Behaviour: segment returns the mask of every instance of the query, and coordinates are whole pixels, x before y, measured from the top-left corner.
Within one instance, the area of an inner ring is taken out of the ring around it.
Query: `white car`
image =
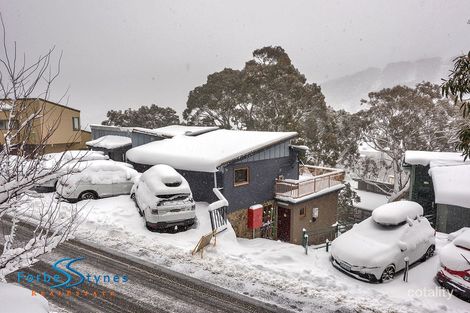
[[[82,162],[96,160],[109,160],[109,157],[101,151],[73,150],[62,152],[45,154],[42,159],[39,165],[44,173],[50,172],[48,179],[36,185],[39,190],[55,190],[58,181],[63,175],[78,171],[77,162]]]
[[[358,224],[354,225],[352,229],[341,235],[332,242],[331,251],[332,264],[337,268],[359,279],[375,282],[384,282],[392,280],[397,272],[405,268],[405,259],[407,257],[410,265],[419,260],[426,260],[434,254],[435,248],[435,231],[431,226],[427,219],[422,216],[423,208],[417,203],[409,201],[400,201],[383,205],[377,208],[372,212],[372,216]]]
[[[131,197],[136,203],[139,213],[144,219],[149,230],[160,230],[172,228],[179,226],[186,228],[194,224],[196,216],[195,209],[195,205],[189,185],[185,178],[170,166],[160,164],[152,167],[142,174],[132,189],[131,193]]]
[[[441,249],[439,253],[441,265],[440,269],[436,276],[437,282],[442,286],[452,291],[453,294],[469,302],[470,302],[470,228],[464,227],[456,232],[449,234],[448,237],[449,243]]]
[[[79,170],[77,173],[66,174],[59,179],[57,186],[57,192],[60,197],[67,200],[72,201],[101,198],[127,194],[129,194],[135,181],[139,174],[130,164],[108,160],[97,160],[95,161],[81,162],[78,164]]]

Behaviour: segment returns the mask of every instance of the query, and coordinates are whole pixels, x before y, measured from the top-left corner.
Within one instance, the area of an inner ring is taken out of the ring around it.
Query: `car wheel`
[[[97,192],[91,191],[84,191],[86,192],[82,192],[79,197],[80,200],[90,200],[97,199],[98,197],[96,193]]]
[[[381,278],[381,282],[387,282],[392,281],[395,275],[395,266],[393,265],[388,265],[385,269],[383,273],[382,274]]]
[[[427,250],[426,252],[421,259],[423,261],[425,261],[433,256],[435,251],[435,246],[433,245],[431,245]]]

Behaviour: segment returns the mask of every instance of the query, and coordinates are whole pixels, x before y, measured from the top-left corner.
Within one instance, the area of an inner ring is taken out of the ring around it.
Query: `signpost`
[[[204,248],[208,246],[211,242],[212,238],[214,238],[214,247],[216,244],[216,240],[215,231],[201,237],[201,238],[192,252],[192,255],[194,255],[199,252],[201,252],[201,258],[203,258],[203,254]]]

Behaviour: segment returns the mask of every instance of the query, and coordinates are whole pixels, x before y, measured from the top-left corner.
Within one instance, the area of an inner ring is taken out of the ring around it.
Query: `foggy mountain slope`
[[[391,87],[400,84],[412,86],[421,81],[428,81],[439,84],[442,78],[446,77],[448,72],[451,67],[451,60],[443,60],[438,57],[433,58],[421,59],[414,61],[409,61],[389,63],[382,69],[372,67],[356,73],[321,83],[320,85],[325,96],[327,104],[337,109],[343,109],[353,112],[360,110],[360,100],[367,97],[369,92]]]

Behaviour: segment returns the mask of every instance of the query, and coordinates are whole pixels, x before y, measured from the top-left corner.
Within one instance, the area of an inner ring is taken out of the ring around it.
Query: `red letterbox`
[[[261,227],[263,223],[263,206],[258,204],[259,205],[254,205],[249,208],[248,211],[248,228],[251,229],[257,229]]]

